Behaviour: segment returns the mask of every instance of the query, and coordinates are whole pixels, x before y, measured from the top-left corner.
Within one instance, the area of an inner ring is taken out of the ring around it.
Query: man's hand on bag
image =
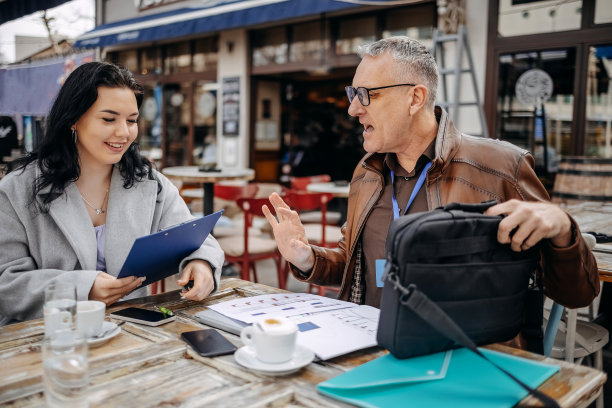
[[[487,209],[484,214],[491,215],[505,215],[499,225],[497,239],[501,244],[510,243],[512,250],[517,252],[528,249],[536,245],[541,239],[550,239],[553,245],[557,247],[568,247],[571,243],[572,235],[570,218],[561,208],[554,204],[543,202],[527,202],[513,199]]]
[[[314,255],[312,250],[308,244],[304,228],[296,211],[292,211],[277,193],[273,193],[268,197],[275,210],[278,220],[274,217],[266,204],[261,209],[272,227],[274,236],[281,255],[288,261],[296,267],[305,272],[311,270],[314,265]]]

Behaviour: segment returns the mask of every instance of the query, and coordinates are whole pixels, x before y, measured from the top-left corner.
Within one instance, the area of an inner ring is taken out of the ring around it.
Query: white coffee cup
[[[244,344],[254,347],[256,358],[265,363],[281,363],[289,361],[293,356],[297,338],[298,328],[295,322],[285,317],[268,317],[259,320],[244,328],[241,333],[241,339]]]
[[[89,301],[78,301],[77,304],[76,323],[77,331],[87,338],[95,336],[101,332],[105,315],[105,303],[98,301]]]

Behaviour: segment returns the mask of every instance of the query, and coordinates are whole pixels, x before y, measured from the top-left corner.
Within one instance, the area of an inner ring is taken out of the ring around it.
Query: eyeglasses
[[[351,104],[355,96],[358,96],[360,103],[364,106],[369,106],[370,102],[370,98],[369,93],[370,91],[388,88],[402,86],[416,86],[416,84],[408,83],[403,84],[399,84],[379,87],[371,88],[359,87],[355,88],[351,86],[345,86],[345,91]]]

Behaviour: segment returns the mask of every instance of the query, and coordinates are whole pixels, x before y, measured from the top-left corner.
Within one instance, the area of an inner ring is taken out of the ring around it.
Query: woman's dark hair
[[[36,180],[33,193],[32,202],[36,202],[36,196],[43,189],[51,185],[50,194],[45,194],[39,206],[41,211],[46,212],[50,203],[62,195],[67,184],[78,179],[80,171],[78,152],[71,128],[98,99],[98,87],[127,88],[134,92],[139,110],[143,99],[143,88],[134,78],[129,70],[110,63],[102,62],[90,62],[79,66],[69,75],[58,94],[48,115],[44,137],[33,152],[17,162],[18,168],[23,168],[32,162],[36,161],[41,172]],[[151,163],[139,153],[139,149],[137,143],[132,143],[117,165],[124,181],[123,188],[129,188],[146,177],[154,180]]]

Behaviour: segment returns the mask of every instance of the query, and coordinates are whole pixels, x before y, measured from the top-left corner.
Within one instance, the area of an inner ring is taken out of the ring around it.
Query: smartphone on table
[[[214,329],[203,329],[189,332],[183,332],[181,335],[182,339],[188,344],[201,356],[208,357],[230,354],[236,350],[236,346]]]
[[[158,326],[175,320],[176,316],[168,316],[168,315],[158,311],[151,310],[133,307],[131,307],[120,310],[110,313],[110,317],[115,319],[152,326]]]

